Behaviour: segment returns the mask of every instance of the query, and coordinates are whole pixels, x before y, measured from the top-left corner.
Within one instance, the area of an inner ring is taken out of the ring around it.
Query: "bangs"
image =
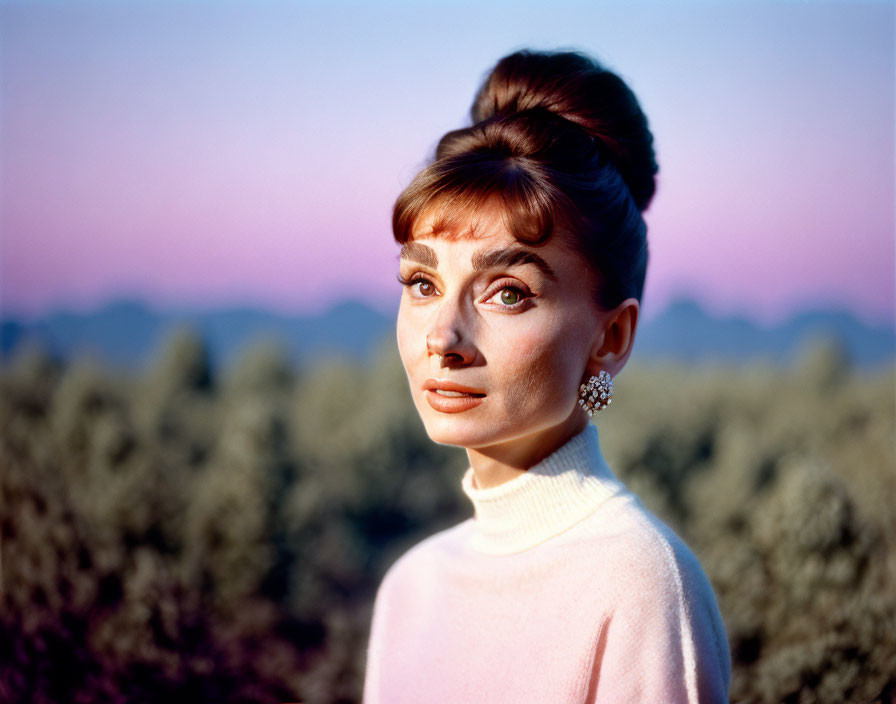
[[[552,176],[544,166],[526,158],[474,152],[440,160],[423,170],[397,199],[393,213],[393,236],[401,245],[413,239],[414,229],[425,215],[432,215],[432,227],[425,234],[449,237],[459,237],[469,233],[475,234],[476,213],[498,206],[505,225],[515,239],[528,245],[539,245],[547,241],[558,226],[568,225],[557,214],[571,211],[569,199],[555,186]]]

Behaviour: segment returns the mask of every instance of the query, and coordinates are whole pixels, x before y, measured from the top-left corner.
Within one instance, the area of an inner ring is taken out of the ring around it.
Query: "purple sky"
[[[583,48],[620,73],[637,93],[654,129],[661,171],[658,195],[647,214],[651,253],[643,312],[651,317],[678,295],[692,295],[714,313],[738,313],[769,323],[809,306],[835,305],[873,322],[894,321],[894,3],[729,2],[711,3],[525,3],[331,4],[239,3],[0,3],[0,313],[34,315],[58,306],[81,310],[124,295],[162,305],[259,304],[284,312],[312,311],[349,296],[388,311],[397,302],[396,254],[389,223],[391,204],[446,130],[461,126],[481,75],[501,56],[521,46]]]

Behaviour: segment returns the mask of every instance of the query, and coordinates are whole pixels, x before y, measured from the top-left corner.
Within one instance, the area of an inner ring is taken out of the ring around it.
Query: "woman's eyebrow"
[[[436,252],[432,248],[422,244],[414,242],[407,242],[401,248],[400,255],[400,259],[406,259],[415,261],[423,265],[434,269],[438,269],[438,258]]]
[[[516,247],[514,248],[499,249],[487,251],[477,251],[472,258],[472,264],[475,271],[482,271],[497,267],[508,267],[523,264],[533,264],[539,268],[546,277],[553,281],[557,281],[558,277],[544,259],[530,250]]]

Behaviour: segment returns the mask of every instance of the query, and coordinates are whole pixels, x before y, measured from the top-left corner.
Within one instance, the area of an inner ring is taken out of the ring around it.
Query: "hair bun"
[[[546,109],[584,128],[598,143],[623,178],[639,210],[644,211],[649,205],[655,192],[657,167],[652,137],[647,120],[635,96],[622,79],[589,57],[577,52],[542,52],[522,50],[501,59],[488,76],[475,97],[471,110],[474,123],[537,108]]]

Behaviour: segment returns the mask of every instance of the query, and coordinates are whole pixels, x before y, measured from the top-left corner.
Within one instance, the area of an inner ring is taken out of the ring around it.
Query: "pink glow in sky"
[[[712,311],[772,321],[806,307],[837,305],[876,323],[894,320],[894,4],[728,2],[675,5],[494,4],[477,10],[475,24],[453,4],[397,7],[269,3],[100,4],[4,3],[0,12],[0,314],[36,315],[58,306],[81,309],[124,295],[167,306],[253,304],[291,312],[314,310],[341,299],[356,298],[387,310],[399,295],[389,217],[393,199],[427,158],[441,133],[464,124],[467,108],[481,76],[501,56],[521,46],[583,48],[619,72],[637,92],[654,131],[661,170],[658,194],[648,214],[651,259],[643,308],[651,316],[677,295],[692,295]]]

